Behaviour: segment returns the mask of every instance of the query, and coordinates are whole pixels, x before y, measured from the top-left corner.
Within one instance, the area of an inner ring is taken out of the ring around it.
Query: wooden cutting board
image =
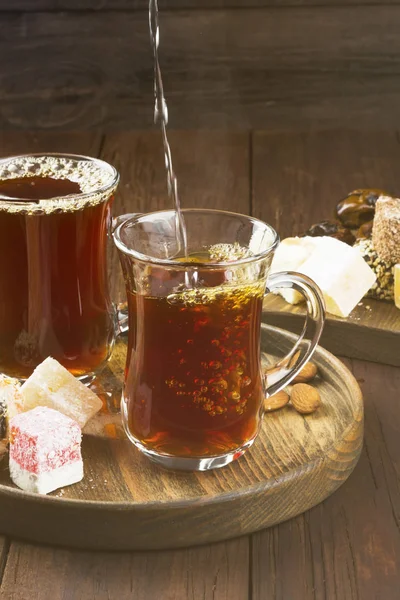
[[[346,319],[327,314],[324,330],[320,342],[322,346],[337,355],[371,361],[400,367],[400,310],[391,302],[380,301],[371,299],[364,299],[352,312]],[[300,332],[304,321],[305,310],[303,305],[292,306],[277,295],[269,294],[264,301],[264,322],[295,332]]]
[[[26,493],[14,487],[8,475],[7,458],[3,459],[0,475],[0,529],[2,533],[39,542],[95,549],[139,549],[172,548],[206,543],[238,536],[270,526],[292,517],[319,503],[336,490],[349,476],[357,462],[361,450],[363,434],[363,404],[359,386],[352,375],[341,362],[325,350],[318,348],[315,355],[320,375],[315,381],[324,403],[314,415],[301,416],[290,406],[264,416],[260,434],[252,448],[241,458],[230,465],[210,472],[192,473],[166,471],[152,463],[130,444],[123,433],[118,412],[127,341],[120,337],[112,359],[94,388],[104,400],[104,411],[91,422],[83,441],[85,476],[83,481],[45,496]],[[295,335],[264,325],[262,331],[262,348],[269,362],[284,354],[293,344]]]

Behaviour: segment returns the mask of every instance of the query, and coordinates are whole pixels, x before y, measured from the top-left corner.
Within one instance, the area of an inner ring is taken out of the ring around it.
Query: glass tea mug
[[[130,440],[149,458],[167,468],[204,470],[222,466],[241,456],[253,443],[260,429],[264,398],[273,395],[289,383],[312,356],[321,334],[324,321],[324,303],[316,284],[300,274],[283,272],[269,275],[272,259],[279,241],[276,232],[267,224],[247,216],[214,210],[183,210],[187,233],[187,257],[180,256],[176,233],[176,213],[171,210],[126,218],[113,233],[119,253],[127,289],[129,322],[128,351],[121,411],[126,432]],[[308,319],[314,326],[313,340],[302,343],[306,327],[293,349],[267,376],[262,372],[260,344],[262,306],[265,294],[278,288],[292,288],[303,294],[307,301]],[[299,347],[306,348],[302,356]]]
[[[104,365],[110,356],[118,330],[116,311],[110,297],[107,267],[107,247],[111,224],[111,207],[119,179],[117,171],[106,162],[85,156],[49,153],[18,156],[0,160],[0,372],[22,379],[27,378],[38,364],[48,356],[55,358],[79,378],[88,379],[94,376]]]

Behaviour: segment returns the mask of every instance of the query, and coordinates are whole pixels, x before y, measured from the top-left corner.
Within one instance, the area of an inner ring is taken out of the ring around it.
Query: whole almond
[[[291,393],[291,402],[293,406],[299,413],[304,414],[309,414],[314,412],[321,404],[321,398],[318,390],[312,386],[304,383],[298,383],[293,386]]]
[[[301,370],[296,376],[293,381],[293,383],[306,383],[312,380],[316,376],[317,372],[317,366],[313,363],[311,362],[307,362]]]
[[[281,390],[272,396],[264,400],[264,410],[269,411],[277,410],[285,406],[289,401],[289,395],[285,391]]]

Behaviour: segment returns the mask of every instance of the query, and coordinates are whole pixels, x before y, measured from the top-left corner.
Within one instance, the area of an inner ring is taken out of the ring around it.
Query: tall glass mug
[[[120,177],[113,167],[102,161],[82,156],[59,154],[37,154],[13,157],[0,160],[0,372],[22,379],[27,378],[41,361],[49,356],[55,358],[75,375],[82,378],[93,376],[109,358],[117,331],[115,311],[110,298],[107,270],[107,238],[111,223],[111,203]]]
[[[322,331],[324,319],[324,303],[315,285],[307,278],[295,273],[281,273],[268,276],[278,237],[271,227],[257,219],[217,210],[183,210],[187,231],[188,257],[180,257],[177,245],[175,211],[165,211],[129,218],[114,231],[114,239],[119,251],[127,288],[129,315],[129,339],[122,407],[123,420],[128,437],[148,457],[166,467],[179,469],[204,470],[222,466],[241,456],[254,441],[260,428],[264,399],[288,384],[312,355]],[[276,366],[268,380],[261,367],[260,336],[263,298],[269,290],[282,287],[295,288],[307,298],[308,316],[315,327],[312,341],[307,344],[304,355],[298,360],[301,337],[289,355]]]

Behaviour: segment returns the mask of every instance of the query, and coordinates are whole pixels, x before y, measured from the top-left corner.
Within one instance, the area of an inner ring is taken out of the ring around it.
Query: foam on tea
[[[196,277],[191,276],[197,285],[188,287],[186,278],[185,283],[177,286],[173,293],[167,296],[168,302],[172,304],[181,304],[187,306],[192,306],[196,304],[210,304],[218,299],[230,300],[238,305],[254,294],[263,293],[266,285],[262,282],[248,283],[254,280],[253,265],[249,266],[234,265],[239,260],[250,257],[254,254],[247,248],[237,243],[231,244],[221,243],[210,246],[208,250],[202,253],[198,253],[176,260],[180,262],[210,265],[215,264],[217,268],[215,273],[202,271],[200,266]],[[222,263],[232,263],[232,269],[222,270],[217,266]],[[221,286],[214,287],[218,276],[221,280]],[[202,288],[202,283],[207,285]]]
[[[103,201],[109,192],[102,193],[102,189],[111,184],[114,176],[112,172],[105,169],[94,161],[80,160],[51,156],[22,156],[0,161],[0,211],[11,213],[36,214],[50,213],[56,211],[68,212],[79,210],[89,205],[93,206]]]
[[[249,248],[241,246],[237,241],[233,244],[223,243],[212,245],[208,250],[209,261],[217,263],[222,262],[232,262],[253,256],[253,254]]]
[[[114,333],[113,312],[108,290],[106,267],[106,250],[107,234],[111,220],[111,205],[115,172],[99,161],[50,156],[23,156],[0,161],[0,371],[19,378],[26,378],[39,363],[48,356],[52,356],[78,376],[93,372],[108,358]]]

